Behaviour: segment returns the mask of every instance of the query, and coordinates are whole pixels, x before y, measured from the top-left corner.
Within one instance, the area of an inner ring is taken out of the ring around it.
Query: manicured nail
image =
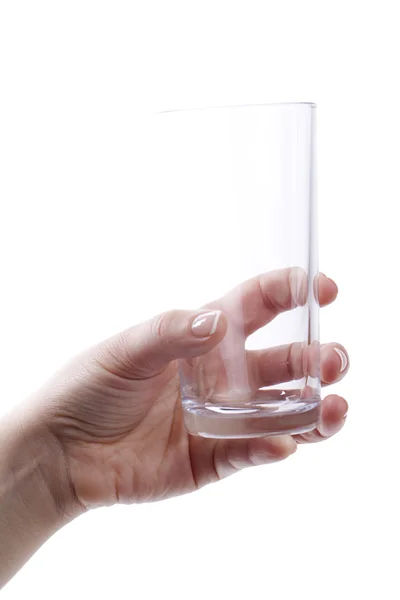
[[[347,356],[344,351],[340,349],[335,347],[334,350],[340,358],[341,362],[341,366],[340,371],[341,373],[344,372],[348,365],[348,361]]]
[[[349,407],[346,401],[346,409],[344,414],[342,418],[343,420],[343,421],[347,418]]]
[[[215,311],[209,312],[198,315],[194,320],[192,324],[192,331],[195,336],[201,338],[208,337],[214,334],[217,328],[219,318],[221,314],[221,311],[217,310]]]

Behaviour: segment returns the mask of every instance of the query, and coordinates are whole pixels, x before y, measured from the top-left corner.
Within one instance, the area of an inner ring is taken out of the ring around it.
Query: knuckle
[[[160,341],[164,340],[167,336],[172,324],[172,320],[171,311],[167,311],[169,312],[164,312],[158,315],[152,320],[151,324],[151,328],[153,336]]]
[[[150,325],[151,330],[150,335],[155,342],[160,351],[170,360],[175,359],[174,350],[174,341],[177,334],[178,326],[182,311],[176,310],[172,310],[170,311],[164,312],[156,316],[152,321]]]
[[[132,362],[130,356],[128,339],[122,333],[110,340],[107,340],[103,343],[96,356],[96,362],[106,371],[111,374],[119,375],[124,377],[130,375],[132,368]]]
[[[179,310],[171,310],[162,313],[158,315],[153,319],[151,327],[153,335],[160,341],[169,339],[173,337],[173,333],[179,328],[179,324],[182,319],[183,311]]]

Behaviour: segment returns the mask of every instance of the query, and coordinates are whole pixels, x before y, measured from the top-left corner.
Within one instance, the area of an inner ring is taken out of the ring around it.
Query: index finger
[[[240,284],[219,300],[208,305],[213,307],[217,306],[223,310],[225,309],[228,315],[239,315],[243,323],[245,336],[249,335],[270,322],[279,314],[305,304],[308,296],[308,278],[304,270],[298,267],[292,267],[262,274]],[[338,291],[337,284],[320,272],[315,280],[320,305],[324,306],[330,303],[336,298]]]

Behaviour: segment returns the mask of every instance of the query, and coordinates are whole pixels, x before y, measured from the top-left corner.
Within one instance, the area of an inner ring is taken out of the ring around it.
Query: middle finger
[[[316,371],[318,364],[316,353],[319,350],[317,346],[306,346],[300,342],[261,350],[247,351],[247,358],[249,371],[252,375],[254,386],[260,388],[300,379],[308,375],[315,377],[319,374]],[[347,352],[341,344],[332,342],[320,346],[320,374],[322,386],[329,385],[341,380],[347,373],[349,366],[349,357]]]

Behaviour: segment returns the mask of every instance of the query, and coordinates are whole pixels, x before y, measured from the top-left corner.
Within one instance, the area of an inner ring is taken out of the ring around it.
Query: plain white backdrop
[[[285,463],[246,471],[199,493],[151,505],[99,509],[79,519],[50,539],[1,593],[8,600],[31,597],[69,599],[102,598],[202,598],[347,599],[366,597],[397,599],[400,594],[398,576],[400,516],[398,423],[400,419],[398,379],[399,359],[398,273],[400,250],[398,207],[400,199],[399,156],[400,122],[398,72],[400,45],[395,2],[265,0],[135,1],[72,0],[68,2],[4,0],[0,4],[1,389],[0,414],[26,397],[73,354],[122,328],[168,308],[155,272],[146,270],[146,257],[163,251],[151,236],[152,223],[143,205],[149,178],[147,127],[150,116],[159,109],[279,101],[312,101],[318,104],[320,248],[320,268],[338,281],[340,294],[336,304],[323,310],[321,326],[322,341],[341,341],[351,353],[352,365],[348,378],[335,388],[351,403],[347,425],[339,436],[319,446],[303,447]],[[154,198],[153,219],[163,198]]]

